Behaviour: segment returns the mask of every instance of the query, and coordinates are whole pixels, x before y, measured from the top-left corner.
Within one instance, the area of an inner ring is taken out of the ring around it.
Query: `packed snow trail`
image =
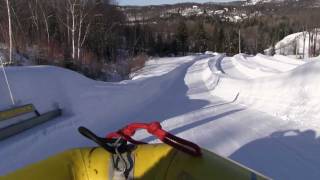
[[[58,103],[65,112],[64,116],[47,124],[43,125],[4,141],[0,142],[0,174],[2,174],[70,148],[93,145],[77,133],[77,127],[83,125],[102,135],[115,130],[131,122],[150,122],[156,120],[161,121],[163,128],[179,136],[195,142],[201,146],[224,156],[229,157],[249,167],[276,179],[318,179],[320,163],[320,143],[316,136],[316,131],[293,121],[284,120],[261,111],[254,110],[238,103],[243,97],[243,92],[237,91],[237,82],[250,82],[254,74],[249,77],[247,70],[240,71],[238,65],[226,61],[234,59],[221,56],[200,55],[180,58],[169,58],[149,61],[144,69],[136,74],[132,80],[119,83],[102,83],[89,80],[74,73],[60,69],[47,67],[9,69],[9,77],[14,82],[13,86],[17,97],[23,103],[32,102],[43,111],[49,110],[53,102]],[[138,132],[136,138],[152,142],[157,142],[144,132]],[[0,107],[6,107],[5,98],[0,97]],[[260,72],[256,72],[259,77],[264,74]],[[251,65],[245,64],[249,67],[256,68]],[[257,62],[255,66],[261,66]],[[27,84],[33,86],[27,88]]]
[[[208,62],[213,58],[208,58],[198,61],[186,69],[186,73],[177,78],[172,87],[167,90],[166,94],[152,103],[142,112],[133,119],[148,121],[152,117],[158,120],[163,120],[162,124],[164,128],[177,135],[195,142],[201,146],[219,154],[233,159],[276,179],[317,179],[320,175],[318,168],[320,165],[320,158],[314,155],[320,155],[320,144],[316,140],[314,131],[305,129],[299,125],[289,121],[284,121],[271,116],[265,113],[248,109],[233,102],[226,102],[217,97],[212,96],[203,78],[203,73],[208,66]],[[144,133],[141,133],[136,137],[147,140],[153,140]]]

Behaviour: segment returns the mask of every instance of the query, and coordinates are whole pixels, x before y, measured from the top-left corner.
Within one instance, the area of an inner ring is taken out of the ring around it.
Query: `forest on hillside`
[[[222,21],[219,17],[197,16],[185,17],[179,14],[163,18],[159,17],[148,18],[143,8],[137,8],[144,17],[138,20],[128,21],[128,10],[117,5],[117,2],[109,0],[30,0],[26,1],[16,0],[7,1],[3,0],[0,3],[0,52],[9,57],[8,45],[11,41],[14,56],[11,64],[19,64],[18,58],[25,58],[30,60],[35,64],[46,64],[64,67],[80,72],[87,76],[95,79],[108,80],[116,73],[119,80],[128,77],[129,73],[142,67],[148,56],[181,56],[190,53],[196,53],[208,51],[223,52],[232,55],[239,52],[239,36],[240,34],[241,51],[250,54],[262,53],[266,49],[270,47],[287,35],[300,31],[317,32],[320,23],[317,19],[320,15],[319,8],[286,7],[288,6],[276,7],[257,6],[251,7],[241,7],[241,11],[253,12],[258,11],[264,14],[255,16],[240,22],[234,22]],[[318,47],[314,47],[313,56],[319,55]],[[8,31],[10,23],[12,32]],[[274,10],[265,12],[269,8]]]
[[[166,55],[170,54],[177,55],[187,52],[203,52],[207,50],[226,53],[230,55],[233,55],[239,52],[239,34],[241,42],[241,52],[250,54],[263,53],[265,49],[272,47],[284,37],[293,33],[304,31],[314,36],[310,40],[317,38],[319,32],[320,22],[317,20],[320,15],[320,8],[302,0],[296,4],[292,3],[274,4],[267,4],[252,6],[236,6],[226,5],[228,6],[205,4],[197,4],[204,12],[200,15],[196,14],[183,17],[183,13],[170,14],[164,18],[159,15],[159,11],[165,11],[165,9],[177,9],[180,11],[187,6],[191,7],[195,4],[179,4],[171,6],[153,7],[128,7],[127,12],[137,20],[129,22],[138,34],[153,34],[152,38],[144,38],[138,42],[143,45],[147,42],[146,49],[142,48],[141,51],[147,51],[151,54]],[[245,14],[248,18],[238,21],[231,21],[219,16],[210,16],[206,13],[211,9],[217,10],[222,9],[227,9],[229,16],[239,16],[239,14]],[[319,55],[320,47],[316,47],[317,51],[312,52],[313,56]],[[314,40],[310,46],[317,43]]]

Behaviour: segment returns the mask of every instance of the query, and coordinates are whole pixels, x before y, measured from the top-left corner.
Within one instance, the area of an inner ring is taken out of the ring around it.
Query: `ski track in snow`
[[[6,173],[70,148],[94,145],[88,140],[82,137],[77,132],[77,127],[83,125],[88,127],[102,136],[108,132],[116,130],[131,122],[150,122],[156,120],[160,121],[163,128],[179,136],[195,142],[202,147],[239,162],[266,175],[275,179],[318,179],[320,175],[320,140],[316,137],[319,130],[316,121],[319,113],[307,102],[300,105],[289,99],[294,92],[284,91],[289,97],[283,97],[284,104],[271,91],[263,92],[264,84],[276,87],[274,77],[284,78],[299,71],[299,67],[304,64],[282,57],[268,57],[261,55],[250,57],[239,55],[232,57],[226,57],[222,55],[199,55],[179,58],[166,58],[150,60],[142,70],[133,75],[133,80],[116,83],[105,83],[92,81],[75,73],[52,67],[8,68],[9,79],[13,82],[14,93],[21,104],[32,102],[42,112],[52,109],[53,104],[59,104],[64,111],[64,116],[8,139],[0,143],[0,174]],[[158,141],[144,132],[137,132],[135,138],[154,143]],[[310,122],[299,123],[289,115],[301,113],[301,121],[310,118]],[[0,109],[9,106],[7,97],[0,96]],[[318,88],[310,87],[305,90],[305,98],[309,97],[308,92],[314,92]],[[0,93],[5,94],[5,90],[0,74]],[[314,118],[305,115],[302,111],[313,111]],[[301,82],[293,78],[293,82]],[[284,89],[291,89],[284,85]],[[292,111],[290,105],[294,106]]]

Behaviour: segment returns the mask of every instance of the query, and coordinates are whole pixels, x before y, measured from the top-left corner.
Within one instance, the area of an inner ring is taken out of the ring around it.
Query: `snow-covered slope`
[[[118,83],[106,83],[90,80],[74,72],[59,68],[46,66],[7,68],[8,76],[11,83],[14,95],[19,104],[34,103],[39,112],[45,112],[59,105],[63,110],[63,116],[52,121],[8,139],[0,142],[0,175],[67,149],[84,146],[94,145],[77,133],[77,127],[86,126],[102,136],[131,122],[147,122],[159,120],[164,128],[179,136],[195,142],[201,146],[217,153],[235,160],[276,179],[317,179],[320,175],[320,144],[318,135],[320,131],[318,122],[320,98],[317,93],[320,89],[318,84],[319,78],[317,73],[320,67],[317,61],[306,63],[281,56],[269,57],[262,55],[253,56],[239,55],[232,57],[215,54],[209,54],[175,58],[165,58],[152,60],[147,63],[146,67],[133,76],[133,80],[125,81]],[[0,109],[10,108],[10,100],[3,80],[3,76],[0,72]],[[145,133],[139,132],[136,138],[151,142],[158,142]]]
[[[304,64],[304,62],[295,60],[289,60],[280,56],[276,56],[276,58],[259,55],[252,57],[246,57],[242,55],[237,55],[229,60],[230,62],[241,74],[233,75],[233,77],[242,77],[242,80],[222,76],[219,82],[219,86],[216,87],[213,93],[223,98],[230,100],[236,96],[234,95],[239,93],[238,102],[259,110],[281,118],[287,120],[292,120],[319,128],[320,128],[320,123],[316,123],[320,117],[320,113],[316,113],[320,108],[317,104],[320,97],[319,93],[320,89],[319,80],[320,82],[320,62],[316,61]]]
[[[300,32],[288,35],[278,42],[275,46],[275,53],[279,55],[293,55],[298,58],[310,58],[314,50],[314,47],[316,47],[315,51],[319,51],[320,44],[320,40],[319,29],[318,29],[308,33],[310,32]],[[271,49],[270,47],[269,49],[265,50],[266,53],[270,53]],[[314,31],[318,31],[317,33]]]
[[[267,3],[272,3],[270,2],[275,3],[280,3],[286,1],[284,0],[246,0],[248,1],[244,4],[249,5],[253,5]],[[298,1],[300,0],[295,0]]]

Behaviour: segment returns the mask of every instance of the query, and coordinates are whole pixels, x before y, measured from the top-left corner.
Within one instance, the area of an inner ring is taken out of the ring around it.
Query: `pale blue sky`
[[[116,1],[120,4],[118,5],[152,5],[167,4],[171,4],[185,2],[195,2],[199,3],[210,2],[221,2],[232,1],[230,0],[118,0]]]

